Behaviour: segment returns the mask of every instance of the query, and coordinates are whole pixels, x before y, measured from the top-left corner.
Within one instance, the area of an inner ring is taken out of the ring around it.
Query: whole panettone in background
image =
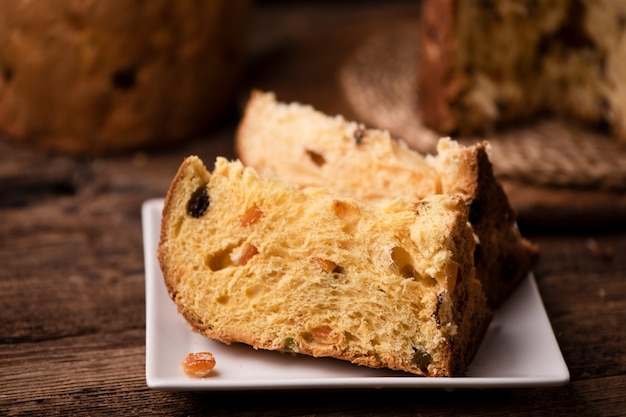
[[[442,134],[458,133],[462,135],[481,133],[496,127],[548,113],[575,118],[591,125],[599,125],[626,141],[626,71],[626,2],[607,0],[503,0],[497,1],[461,0],[425,0],[423,4],[419,45],[418,82],[420,114],[426,126]]]
[[[174,143],[201,134],[221,117],[233,101],[241,68],[251,5],[251,0],[225,1],[150,0],[82,1],[63,0],[34,2],[13,0],[0,0],[0,132],[11,138],[59,151],[82,154],[100,154]]]

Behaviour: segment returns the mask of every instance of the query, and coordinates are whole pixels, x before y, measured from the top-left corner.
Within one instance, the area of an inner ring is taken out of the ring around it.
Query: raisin
[[[7,67],[3,69],[2,74],[6,82],[10,82],[13,78],[14,73],[12,69]]]
[[[310,159],[319,167],[323,166],[326,162],[326,161],[323,155],[317,152],[310,150],[306,149],[305,152]]]
[[[412,361],[414,365],[416,365],[424,374],[428,374],[428,367],[432,362],[432,357],[427,353],[419,349],[414,348],[414,353]]]
[[[361,128],[357,128],[354,132],[353,135],[357,145],[360,145],[362,142],[365,136],[365,130]]]
[[[505,114],[510,111],[510,107],[511,107],[509,103],[501,99],[497,100],[496,100],[495,104],[497,109],[500,114]]]
[[[111,80],[114,87],[121,90],[128,90],[135,86],[136,81],[136,77],[135,70],[131,68],[124,68],[118,70],[113,73]]]
[[[195,218],[200,218],[208,208],[210,204],[210,199],[206,188],[207,187],[203,186],[194,192],[189,201],[187,209],[189,215]]]
[[[622,31],[626,30],[626,15],[621,14],[617,16],[617,23],[620,30]]]

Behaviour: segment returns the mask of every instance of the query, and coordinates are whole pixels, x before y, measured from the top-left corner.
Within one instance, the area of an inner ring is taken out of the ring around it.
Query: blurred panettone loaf
[[[340,196],[354,198],[373,205],[382,204],[397,197],[420,198],[435,194],[460,194],[469,208],[469,219],[479,240],[475,256],[477,272],[492,307],[498,306],[530,270],[538,258],[538,248],[520,235],[516,225],[516,214],[494,173],[488,154],[488,145],[482,142],[468,148],[446,138],[439,140],[437,155],[425,157],[392,138],[387,131],[366,128],[358,123],[347,121],[341,116],[329,116],[307,105],[277,102],[274,94],[254,91],[248,103],[236,135],[237,152],[242,162],[262,172],[269,169],[284,181],[302,186],[323,186]]]
[[[195,331],[225,343],[242,342],[257,348],[312,355],[333,357],[376,368],[384,367],[427,376],[461,376],[479,347],[491,317],[480,282],[476,279],[473,258],[475,239],[467,221],[468,210],[460,196],[444,195],[429,196],[425,199],[397,199],[379,207],[370,206],[351,199],[335,197],[325,189],[314,187],[300,189],[282,182],[272,175],[260,175],[252,168],[219,157],[211,173],[197,157],[189,157],[183,162],[166,195],[158,256],[169,294]]]
[[[0,132],[13,139],[64,152],[95,154],[155,146],[179,141],[202,133],[221,116],[233,102],[241,68],[251,4],[250,0],[232,1],[149,0],[81,1],[65,0],[36,2],[15,0],[0,0]]]
[[[626,2],[609,0],[500,0],[496,1],[462,0],[424,0],[419,38],[418,91],[421,118],[427,126],[443,134],[475,134],[545,113],[572,117],[607,130],[626,141]]]

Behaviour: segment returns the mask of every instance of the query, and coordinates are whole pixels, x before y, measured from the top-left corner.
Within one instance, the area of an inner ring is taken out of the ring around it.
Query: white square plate
[[[554,335],[533,276],[529,275],[507,301],[496,312],[479,351],[465,376],[449,378],[426,378],[389,370],[372,369],[329,358],[316,358],[265,351],[257,351],[245,345],[224,345],[192,332],[168,296],[156,256],[163,199],[145,201],[142,210],[146,287],[146,380],[149,388],[173,391],[291,389],[316,388],[481,388],[556,386],[568,383],[569,373]],[[217,364],[210,377],[202,379],[190,378],[181,370],[181,364],[187,353],[207,350],[214,354]]]

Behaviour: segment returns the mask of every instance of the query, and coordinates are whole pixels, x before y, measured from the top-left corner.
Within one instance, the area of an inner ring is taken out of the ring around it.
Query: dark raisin
[[[496,101],[496,107],[499,113],[501,114],[505,114],[510,110],[510,106],[509,103],[501,99],[497,100]]]
[[[111,80],[114,87],[121,90],[128,90],[135,86],[136,80],[136,74],[134,69],[130,68],[124,68],[118,70],[113,73]]]
[[[617,23],[620,30],[622,31],[626,30],[626,15],[621,14],[617,16]]]
[[[365,130],[361,128],[357,128],[354,132],[354,134],[353,135],[357,145],[360,145],[362,142],[365,136]]]
[[[546,55],[551,48],[552,47],[553,37],[544,33],[539,40],[537,44],[536,49],[538,56],[542,56]],[[535,71],[536,69],[538,72],[541,68],[544,61],[539,59],[533,61]]]
[[[210,204],[210,199],[205,185],[194,192],[189,201],[187,209],[189,215],[195,218],[200,218],[208,208]]]
[[[428,353],[424,352],[420,349],[414,348],[413,362],[424,374],[428,374],[428,367],[432,362],[432,357]]]
[[[305,151],[308,157],[319,167],[323,166],[326,162],[326,161],[323,155],[314,151],[306,149]]]
[[[598,133],[605,134],[609,134],[611,131],[612,127],[610,122],[605,118],[601,118],[595,122],[594,128]]]
[[[13,78],[14,74],[12,68],[11,68],[5,67],[7,68],[3,68],[2,74],[4,79],[6,82],[10,82]]]

